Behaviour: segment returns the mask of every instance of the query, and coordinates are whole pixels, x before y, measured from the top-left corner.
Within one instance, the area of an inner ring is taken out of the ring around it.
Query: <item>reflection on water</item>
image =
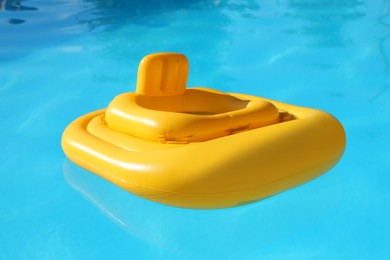
[[[38,9],[34,7],[30,7],[22,5],[22,2],[25,2],[25,0],[0,0],[0,10],[3,11],[7,10],[10,11],[33,11],[38,10]]]
[[[345,35],[343,31],[344,27],[350,22],[358,19],[365,15],[359,8],[363,5],[363,2],[359,0],[322,0],[318,1],[300,0],[289,0],[289,11],[285,14],[298,20],[302,20],[303,24],[297,28],[297,33],[301,34],[305,36],[309,36],[305,45],[309,47],[342,47],[347,45]]]
[[[93,7],[89,12],[82,14],[79,18],[80,22],[87,25],[91,31],[104,31],[98,38],[101,47],[98,56],[111,59],[124,66],[130,63],[137,64],[142,57],[150,53],[165,51],[179,52],[187,54],[191,64],[191,75],[204,75],[204,79],[197,76],[197,82],[193,84],[190,75],[189,87],[199,83],[212,87],[214,82],[223,80],[229,83],[229,75],[221,71],[221,53],[225,52],[229,44],[229,36],[226,28],[231,22],[230,17],[223,13],[225,5],[214,2],[200,0],[182,1],[127,1],[111,2],[99,0],[88,0]],[[96,14],[91,17],[91,13]]]
[[[79,21],[88,24],[92,30],[102,26],[119,26],[128,23],[132,23],[157,26],[162,26],[166,21],[159,20],[152,16],[177,11],[191,10],[195,12],[201,9],[208,10],[214,9],[219,12],[225,9],[229,10],[233,10],[239,13],[248,9],[256,9],[260,6],[253,0],[247,0],[238,2],[230,1],[223,1],[217,0],[213,1],[201,0],[189,0],[185,1],[177,0],[170,0],[166,1],[156,0],[142,1],[144,0],[118,1],[95,0],[85,0],[85,2],[92,5],[93,9],[87,13],[81,15]],[[200,17],[193,17],[194,19],[198,19]],[[209,25],[212,26],[211,22]]]
[[[63,166],[64,177],[68,183],[101,211],[105,215],[132,236],[151,244],[160,250],[171,252],[182,259],[191,256],[191,259],[223,259],[225,255],[233,259],[246,259],[269,252],[271,248],[280,248],[281,242],[291,235],[293,236],[303,227],[310,228],[319,219],[323,218],[333,210],[340,195],[340,187],[332,183],[329,187],[331,191],[323,187],[327,185],[322,182],[323,189],[312,188],[317,191],[310,196],[302,198],[300,193],[296,197],[283,194],[287,200],[276,200],[277,196],[257,203],[236,208],[217,210],[192,210],[175,208],[158,204],[132,195],[99,177],[79,167],[66,159]],[[289,221],[285,221],[288,214]]]
[[[91,4],[93,8],[79,17],[79,22],[87,24],[91,30],[101,27],[114,26],[120,26],[128,23],[147,24],[157,26],[162,26],[162,21],[154,18],[153,15],[182,9],[189,8],[198,2],[202,2],[204,0],[177,1],[173,0],[167,1],[154,0],[146,1],[141,0],[121,1],[93,0],[85,0],[85,2]]]
[[[8,20],[8,23],[13,24],[21,24],[27,21],[23,20],[25,19],[20,19],[12,18]]]
[[[39,9],[35,7],[30,7],[22,5],[22,2],[26,1],[24,0],[0,0],[0,11],[35,11]],[[25,19],[15,18],[9,18],[7,22],[12,25],[17,25],[25,23],[26,21]]]
[[[76,35],[86,31],[83,26],[79,24],[75,18],[79,12],[88,7],[80,1],[31,1],[9,0],[0,0],[0,62],[5,62],[14,60],[30,53],[33,51],[59,43],[70,39]]]

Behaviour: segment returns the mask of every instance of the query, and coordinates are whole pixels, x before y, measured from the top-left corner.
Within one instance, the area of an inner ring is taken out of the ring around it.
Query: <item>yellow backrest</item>
[[[188,77],[188,73],[189,67],[187,58],[184,55],[175,53],[156,53],[144,57],[140,63],[138,73],[136,92],[148,95],[149,96],[168,96],[181,95],[185,93],[186,84]]]

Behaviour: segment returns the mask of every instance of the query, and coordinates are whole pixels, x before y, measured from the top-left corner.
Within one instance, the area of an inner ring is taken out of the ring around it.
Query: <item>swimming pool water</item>
[[[0,170],[0,259],[387,259],[390,254],[390,209],[388,205],[390,176],[390,137],[390,2],[383,0],[310,1],[306,0],[257,1],[148,1],[54,0],[6,1],[0,1]],[[147,54],[162,51],[174,51],[186,54],[190,62],[189,86],[205,86],[226,91],[248,93],[330,112],[343,123],[347,136],[347,147],[343,158],[332,170],[314,181],[257,203],[232,209],[199,211],[167,207],[138,198],[73,164],[65,158],[60,145],[62,131],[72,120],[85,113],[105,107],[115,95],[135,89],[138,61]]]

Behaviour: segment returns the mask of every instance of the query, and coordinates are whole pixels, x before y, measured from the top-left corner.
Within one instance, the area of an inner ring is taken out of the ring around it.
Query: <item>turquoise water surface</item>
[[[388,259],[390,255],[390,209],[388,201],[390,196],[390,29],[390,3],[386,0],[350,0],[200,1],[166,1],[40,0],[20,1],[2,0],[0,4],[0,180],[0,259]],[[294,104],[328,111],[338,118],[345,128],[347,136],[347,147],[343,158],[331,171],[316,180],[263,201],[242,207],[219,210],[191,210],[168,207],[141,199],[78,167],[66,159],[60,144],[62,131],[75,118],[106,106],[116,94],[135,90],[138,61],[148,53],[170,51],[184,53],[190,61],[189,86],[204,86],[227,91],[253,94]]]

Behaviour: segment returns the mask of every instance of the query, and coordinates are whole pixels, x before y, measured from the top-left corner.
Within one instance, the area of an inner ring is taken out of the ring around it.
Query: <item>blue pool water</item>
[[[200,0],[184,1],[32,0],[28,1],[0,0],[0,143],[0,259],[387,259],[390,255],[390,209],[388,201],[390,196],[390,90],[390,3],[386,0],[346,0],[204,1]],[[325,110],[336,116],[344,125],[347,136],[347,146],[344,156],[337,166],[316,180],[263,201],[238,208],[200,211],[168,207],[141,199],[76,166],[66,159],[60,147],[61,132],[72,120],[85,113],[105,107],[114,96],[120,93],[135,90],[136,74],[139,60],[148,53],[170,51],[186,53],[191,65],[188,86],[206,86],[226,91],[248,93],[299,105]]]

